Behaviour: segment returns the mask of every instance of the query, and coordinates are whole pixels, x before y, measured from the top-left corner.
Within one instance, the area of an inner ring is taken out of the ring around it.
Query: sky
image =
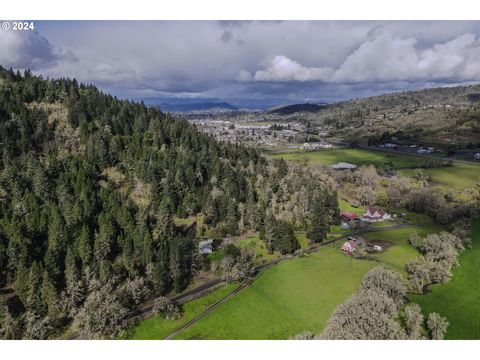
[[[34,31],[0,31],[0,65],[21,70],[27,68],[46,77],[73,77],[84,83],[92,83],[101,89],[122,98],[151,100],[168,103],[183,102],[227,101],[240,107],[257,108],[303,102],[332,102],[396,91],[465,84],[480,82],[480,21],[36,21]]]

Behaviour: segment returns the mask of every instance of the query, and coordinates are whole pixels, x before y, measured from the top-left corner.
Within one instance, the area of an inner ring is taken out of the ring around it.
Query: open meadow
[[[297,161],[307,161],[307,164],[312,166],[321,165],[329,165],[341,162],[347,162],[355,164],[359,166],[372,164],[381,169],[389,165],[393,165],[392,167],[397,169],[402,168],[415,167],[421,160],[419,157],[401,154],[395,154],[356,148],[354,149],[347,148],[343,149],[339,149],[316,151],[302,151],[286,153],[273,154],[272,157],[279,157],[286,160]]]
[[[418,164],[423,161],[421,157],[413,155],[403,154],[393,154],[387,152],[363,149],[335,149],[333,150],[311,151],[312,152],[302,151],[272,154],[272,156],[298,162],[306,161],[307,165],[313,166],[334,164],[340,162],[346,162],[354,164],[358,166],[371,164],[382,170],[388,166],[399,171],[406,176],[413,176]],[[455,189],[462,189],[472,187],[480,186],[480,164],[470,163],[455,163],[451,166],[435,168],[428,168],[424,170],[434,184],[443,185]]]
[[[357,259],[345,255],[338,249],[342,241],[323,247],[318,252],[302,257],[286,261],[262,272],[255,280],[251,286],[245,289],[201,320],[177,336],[181,339],[285,339],[306,330],[316,333],[321,332],[335,307],[343,302],[355,292],[364,274],[371,268],[384,264],[399,271],[407,261],[419,254],[408,243],[408,238],[411,232],[416,231],[422,236],[432,232],[441,231],[440,227],[427,225],[376,232],[366,235],[366,239],[390,241],[394,245],[383,253],[374,255],[371,260]],[[200,313],[235,287],[229,288],[225,287],[205,297],[186,304],[184,315],[181,319],[170,321],[157,316],[144,321],[133,330],[133,339],[160,339]],[[241,245],[259,248],[256,237],[245,239]]]
[[[452,279],[447,283],[432,286],[430,294],[411,296],[412,300],[420,305],[424,313],[433,312],[437,312],[446,317],[450,324],[446,335],[446,339],[460,339],[464,340],[473,339],[480,339],[480,284],[478,280],[478,276],[480,267],[480,221],[477,221],[472,228],[472,248],[465,251],[460,255],[459,260],[460,266],[454,270]]]

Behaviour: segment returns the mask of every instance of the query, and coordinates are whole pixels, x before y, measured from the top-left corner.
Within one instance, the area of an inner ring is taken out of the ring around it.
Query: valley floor
[[[420,235],[440,231],[440,227],[428,224],[383,231],[377,231],[364,235],[368,239],[390,241],[393,246],[386,251],[372,256],[368,259],[356,259],[345,255],[338,249],[344,239],[322,247],[319,251],[300,258],[291,259],[263,271],[252,284],[176,336],[175,339],[287,339],[303,331],[321,332],[336,306],[342,303],[355,292],[364,274],[372,268],[383,264],[399,271],[409,259],[417,256],[417,252],[409,246],[407,240],[411,232],[417,231]],[[132,339],[164,339],[169,331],[173,332],[175,325],[179,327],[199,315],[233,288],[228,285],[203,298],[193,301],[184,305],[185,313],[181,319],[173,321],[166,320],[159,316],[153,317],[142,322],[133,331]]]

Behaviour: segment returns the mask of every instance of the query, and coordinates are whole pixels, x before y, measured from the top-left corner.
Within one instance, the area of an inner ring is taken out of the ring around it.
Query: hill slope
[[[416,91],[394,93],[342,102],[323,106],[312,112],[305,112],[300,105],[297,111],[295,106],[276,110],[276,114],[286,116],[296,120],[309,121],[314,124],[332,127],[337,134],[352,140],[367,142],[387,141],[392,136],[406,140],[426,139],[436,142],[441,142],[465,146],[471,142],[476,144],[480,136],[480,85],[425,89]]]
[[[203,266],[198,254],[195,223],[190,226],[176,226],[172,218],[202,215],[203,223],[200,233],[207,230],[220,237],[262,229],[267,211],[277,216],[282,209],[300,209],[286,212],[283,217],[295,225],[298,217],[307,224],[310,204],[299,206],[297,194],[303,185],[307,188],[306,199],[322,194],[330,209],[336,208],[336,198],[317,177],[292,171],[283,160],[268,161],[253,150],[237,145],[222,143],[200,132],[186,122],[139,103],[119,100],[91,86],[78,84],[74,79],[45,80],[26,71],[24,75],[0,68],[0,242],[0,336],[4,338],[48,338],[58,336],[73,323],[76,329],[91,338],[113,337],[123,327],[125,318],[146,298],[184,290]],[[333,217],[334,210],[327,210],[327,221]]]

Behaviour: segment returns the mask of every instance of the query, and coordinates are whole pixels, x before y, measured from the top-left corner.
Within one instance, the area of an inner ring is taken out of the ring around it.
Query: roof
[[[341,217],[342,217],[346,218],[350,220],[354,220],[359,219],[359,216],[356,214],[349,212],[342,212],[340,213]]]
[[[377,208],[370,207],[372,208],[368,208],[368,212],[370,212],[372,214],[377,213],[381,216],[383,216],[385,213],[385,211],[381,209]]]
[[[357,165],[352,164],[343,162],[339,162],[339,163],[331,165],[331,168],[334,169],[356,169],[357,167]]]
[[[357,245],[355,241],[351,240],[349,240],[342,245],[341,250],[346,251],[350,251],[352,249],[356,249]]]

